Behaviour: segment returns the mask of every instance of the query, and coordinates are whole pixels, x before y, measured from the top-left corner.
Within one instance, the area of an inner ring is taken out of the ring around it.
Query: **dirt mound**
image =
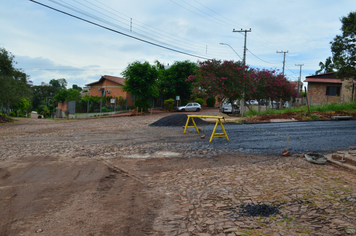
[[[186,124],[187,118],[188,118],[186,114],[177,114],[173,115],[164,117],[157,121],[149,125],[150,126],[162,127],[179,126],[185,126]],[[208,125],[209,123],[199,118],[194,118],[196,125]],[[189,122],[189,126],[192,126],[193,124],[191,120]]]
[[[0,123],[5,123],[12,122],[12,119],[8,118],[4,116],[0,115]]]

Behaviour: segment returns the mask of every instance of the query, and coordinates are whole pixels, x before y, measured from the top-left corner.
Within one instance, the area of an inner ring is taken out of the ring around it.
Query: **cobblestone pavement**
[[[196,235],[204,236],[213,235],[229,236],[238,235],[282,235],[356,235],[356,178],[355,174],[330,165],[312,165],[300,157],[265,156],[242,155],[227,149],[214,149],[196,140],[196,135],[183,135],[183,131],[176,128],[163,128],[147,127],[162,116],[150,117],[127,117],[85,120],[53,121],[40,119],[22,120],[19,124],[0,126],[0,161],[6,162],[27,157],[51,155],[67,159],[95,159],[106,162],[115,167],[122,169],[132,177],[154,190],[167,196],[153,227],[159,232],[164,232],[164,235],[179,235],[183,236]],[[271,216],[252,216],[246,209],[260,210],[267,206],[275,210]],[[132,168],[124,164],[135,163]]]
[[[161,219],[166,222],[168,235],[230,235],[325,235],[356,235],[356,216],[355,212],[356,206],[356,180],[355,175],[329,165],[319,166],[313,165],[300,158],[288,158],[269,164],[235,165],[215,168],[189,169],[181,171],[171,171],[148,176],[149,184],[158,189],[169,196],[175,196],[175,204],[171,206],[171,210],[176,214],[173,218]],[[267,217],[245,215],[242,206],[259,206],[263,204],[278,208],[280,213]]]

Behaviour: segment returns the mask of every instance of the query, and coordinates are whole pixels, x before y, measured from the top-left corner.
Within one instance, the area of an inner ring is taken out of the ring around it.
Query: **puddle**
[[[152,154],[135,154],[123,156],[125,158],[138,158],[140,159],[155,158],[174,157],[180,156],[182,154],[175,152],[163,151],[159,151]]]
[[[151,155],[151,157],[161,158],[164,157],[176,157],[182,154],[176,152],[162,151],[158,151]]]
[[[150,157],[150,155],[146,154],[141,154],[143,155],[139,154],[135,154],[131,155],[122,156],[125,158],[135,158],[146,159]]]

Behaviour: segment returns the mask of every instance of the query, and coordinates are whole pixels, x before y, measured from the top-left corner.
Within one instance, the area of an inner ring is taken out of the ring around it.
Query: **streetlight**
[[[235,52],[237,56],[239,56],[241,60],[243,60],[233,48],[228,44],[224,43],[219,43],[222,45],[227,45],[228,46]]]

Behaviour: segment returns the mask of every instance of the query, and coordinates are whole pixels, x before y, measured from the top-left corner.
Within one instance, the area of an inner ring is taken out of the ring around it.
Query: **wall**
[[[110,90],[110,93],[106,93],[106,96],[117,97],[121,96],[121,97],[125,99],[128,98],[128,106],[132,106],[134,103],[135,102],[131,100],[131,96],[126,92],[125,93],[122,89],[122,86],[117,83],[105,79],[102,83],[98,83],[94,84],[90,87],[89,94],[89,95],[102,97],[101,96],[101,91],[97,90],[104,87],[105,91]]]
[[[65,103],[58,102],[58,106],[56,106],[64,112],[67,110],[67,104]]]
[[[346,79],[344,80],[343,80],[342,84],[337,84],[333,83],[329,84],[325,83],[315,83],[309,82],[308,85],[308,98],[309,100],[311,96],[311,104],[327,104],[334,103],[351,102],[352,81],[351,79]],[[340,96],[326,96],[326,86],[339,86],[341,87],[340,92]]]
[[[340,96],[344,96],[344,101],[347,102],[351,101],[352,97],[352,86],[353,80],[350,78],[346,79],[343,79],[342,82],[342,89],[341,87],[342,95]]]

